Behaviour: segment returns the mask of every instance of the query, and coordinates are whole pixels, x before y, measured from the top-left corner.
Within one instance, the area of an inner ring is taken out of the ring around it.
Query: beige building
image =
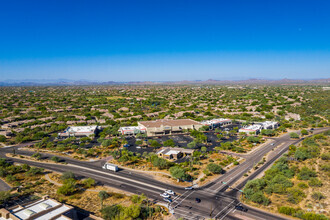
[[[189,119],[184,119],[172,120],[166,119],[162,119],[160,120],[148,121],[144,121],[138,122],[138,125],[144,127],[146,130],[147,136],[151,136],[176,134],[181,133],[185,130],[197,130],[203,126],[202,124],[193,120]]]
[[[165,147],[163,148],[157,152],[157,155],[162,158],[164,159],[171,160],[175,160],[179,159],[188,155],[192,155],[194,151],[193,149],[175,148],[167,147]]]

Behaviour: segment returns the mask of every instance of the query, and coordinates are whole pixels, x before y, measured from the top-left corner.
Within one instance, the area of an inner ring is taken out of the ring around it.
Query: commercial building
[[[263,122],[259,124],[262,126],[262,129],[276,129],[278,126],[279,125],[278,122],[270,121],[265,121],[267,122]]]
[[[88,137],[92,135],[96,135],[100,128],[99,126],[72,126],[70,127],[69,127],[62,132],[57,134],[59,138],[74,137]]]
[[[228,125],[232,124],[232,120],[231,119],[219,118],[218,119],[206,120],[201,122],[201,124],[205,126],[209,126],[211,129],[219,127]]]
[[[158,156],[168,160],[175,160],[179,159],[188,155],[192,155],[194,151],[193,149],[174,148],[169,147],[165,147],[163,148],[157,152],[157,154]]]
[[[244,133],[257,135],[262,131],[260,130],[267,129],[276,129],[278,126],[279,125],[278,122],[269,121],[265,121],[267,122],[256,123],[252,125],[246,126],[240,129],[239,128],[239,132],[244,132]]]
[[[0,220],[25,220],[29,219],[44,220],[63,220],[74,219],[74,208],[68,205],[60,203],[55,200],[51,199],[47,196],[42,197],[44,198],[31,202],[20,205],[15,206],[8,208],[4,208],[0,209]]]
[[[162,119],[163,120],[148,121],[144,121],[138,122],[138,125],[146,129],[147,136],[153,136],[171,134],[176,134],[181,133],[185,130],[197,130],[203,126],[202,124],[193,120],[189,119],[180,119],[176,120]]]
[[[245,127],[239,129],[239,133],[244,133],[258,135],[260,132],[262,128],[262,126],[258,124],[254,124],[254,125],[245,126]]]
[[[127,127],[119,127],[121,128],[117,131],[122,135],[135,135],[139,133],[146,133],[146,128],[142,126],[131,126]]]

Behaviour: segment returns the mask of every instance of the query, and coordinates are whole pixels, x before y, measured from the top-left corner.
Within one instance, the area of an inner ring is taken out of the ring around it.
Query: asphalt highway
[[[91,162],[75,160],[68,157],[57,156],[68,164],[55,164],[23,160],[18,157],[12,158],[6,157],[6,153],[13,153],[14,149],[16,154],[30,156],[36,152],[24,150],[20,150],[20,146],[0,148],[0,157],[6,158],[10,161],[17,163],[26,164],[58,172],[72,171],[76,176],[83,178],[90,177],[103,184],[129,192],[139,194],[143,193],[154,202],[160,202],[165,203],[159,195],[166,189],[172,189],[177,195],[172,197],[173,202],[168,205],[170,211],[174,216],[186,219],[244,219],[248,220],[252,219],[261,220],[265,219],[269,220],[288,219],[287,217],[273,214],[251,207],[249,207],[247,212],[240,211],[234,208],[240,203],[239,199],[240,191],[244,186],[247,181],[254,178],[263,171],[284,153],[288,150],[289,145],[299,143],[303,139],[295,140],[290,139],[289,133],[278,138],[274,138],[273,142],[262,147],[244,156],[246,160],[217,179],[210,183],[202,187],[191,190],[186,190],[183,188],[156,180],[149,175],[122,169],[117,172],[109,171],[102,169],[101,167],[105,161],[97,161]],[[272,151],[275,147],[278,152],[262,165],[252,174],[246,178],[234,188],[230,187],[236,182],[243,177],[244,174],[251,169],[268,153]],[[50,158],[55,155],[47,153],[41,153],[43,159]],[[320,133],[329,129],[329,128],[314,129],[314,134]],[[200,199],[200,204],[195,201],[196,197]]]

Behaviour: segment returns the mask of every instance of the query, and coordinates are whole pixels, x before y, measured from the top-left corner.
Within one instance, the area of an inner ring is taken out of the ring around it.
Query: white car
[[[176,193],[171,190],[167,190],[164,192],[170,195],[176,195],[174,194]]]
[[[141,146],[136,146],[137,149],[141,149]]]
[[[164,192],[165,193],[160,194],[161,197],[165,198],[169,198],[172,197],[168,194]]]

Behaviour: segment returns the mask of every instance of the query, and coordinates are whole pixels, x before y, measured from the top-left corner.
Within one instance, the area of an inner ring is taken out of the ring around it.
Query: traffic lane
[[[116,175],[127,178],[133,179],[137,179],[140,181],[148,183],[152,183],[152,184],[161,186],[164,188],[171,189],[180,193],[184,192],[184,190],[182,187],[178,187],[173,185],[161,182],[152,178],[150,175],[146,174],[138,174],[135,172],[123,169],[120,169],[119,172],[116,172]],[[87,162],[79,161],[75,160],[71,160],[69,161],[65,161],[71,164],[79,166],[83,168],[87,168],[105,172],[107,172],[99,166],[93,165],[95,164],[90,164]],[[28,160],[20,160],[17,158],[5,157],[10,160],[10,159],[18,161],[21,163],[27,163]],[[17,153],[24,155],[31,155],[34,154],[28,151],[20,151]],[[42,153],[43,157],[43,159],[49,159],[54,155],[49,155]],[[35,165],[38,166],[39,163]]]
[[[202,191],[197,191],[192,193],[191,193],[189,197],[183,197],[184,201],[179,201],[179,204],[173,203],[171,204],[174,209],[174,210],[179,209],[183,209],[190,212],[196,212],[202,215],[212,216],[213,217],[227,206],[232,203],[233,204],[238,204],[239,202],[238,200],[226,197],[224,197],[221,195],[216,196],[212,196],[207,194]],[[195,198],[198,198],[202,201],[199,203],[196,202]]]
[[[240,211],[235,209],[230,213],[229,212],[228,216],[232,216],[237,218],[240,219],[245,219],[239,216],[242,216],[247,217],[247,218],[255,220],[266,220],[264,219],[271,220],[290,220],[291,218],[284,216],[278,214],[278,215],[271,213],[265,210],[262,210],[256,209],[252,207],[248,207],[244,205],[242,205],[248,209],[247,212]]]
[[[140,191],[141,190],[145,191],[146,194],[150,194],[150,192],[154,193],[154,194],[159,196],[159,194],[164,191],[160,189],[159,190],[155,189],[157,187],[150,187],[141,183],[134,182],[134,180],[124,180],[115,176],[107,177],[106,173],[101,173],[95,172],[88,170],[86,170],[82,167],[73,167],[64,165],[50,164],[41,163],[16,159],[13,160],[9,160],[11,161],[22,164],[24,163],[28,164],[32,166],[40,167],[45,169],[63,173],[63,172],[70,171],[77,175],[79,177],[90,177],[96,180],[97,181],[108,184],[117,188],[121,189],[123,188],[119,185],[125,184],[131,186],[125,188],[129,191],[133,191],[132,190],[134,186],[134,192],[137,187]]]

